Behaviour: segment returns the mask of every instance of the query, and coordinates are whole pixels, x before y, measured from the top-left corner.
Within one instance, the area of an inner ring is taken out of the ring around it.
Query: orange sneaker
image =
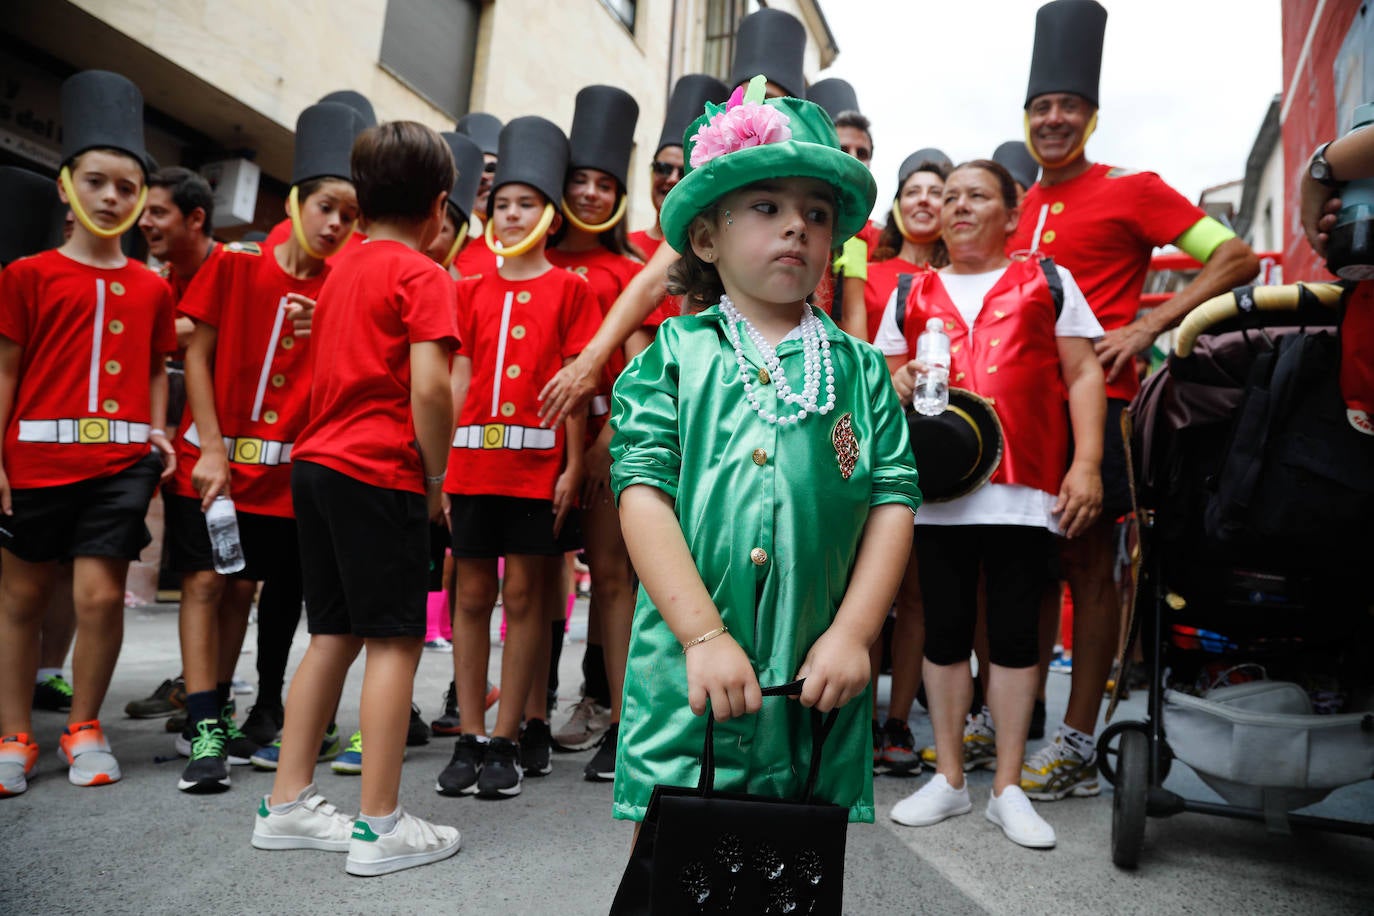
[[[122,775],[117,761],[112,753],[98,719],[69,725],[59,738],[59,756],[69,764],[69,781],[74,785],[86,787],[112,784],[120,780]]]
[[[0,797],[8,797],[24,793],[27,788],[27,776],[34,768],[39,752],[38,744],[32,742],[28,733],[18,733],[0,737]]]

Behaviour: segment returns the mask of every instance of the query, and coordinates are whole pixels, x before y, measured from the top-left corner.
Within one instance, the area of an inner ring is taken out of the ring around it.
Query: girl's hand
[[[569,513],[575,506],[577,495],[581,487],[582,470],[580,466],[568,465],[558,478],[553,496],[554,521],[553,530],[554,538],[558,537]]]
[[[845,704],[862,693],[870,682],[871,674],[868,646],[861,644],[847,633],[833,629],[828,630],[813,644],[795,677],[805,679],[800,699],[801,705],[826,713]]]
[[[759,711],[762,703],[761,689],[755,672],[746,653],[729,634],[725,633],[708,641],[694,646],[686,652],[686,666],[689,705],[695,716],[705,713],[708,697],[715,720],[722,721]]]
[[[313,315],[317,301],[295,292],[287,294],[286,317],[292,322],[294,335],[298,337],[306,337],[310,335],[313,319]]]
[[[586,477],[582,492],[582,501],[584,506],[591,507],[596,501],[608,499],[610,495],[610,476],[611,460],[608,447],[602,444],[599,438],[585,451]]]
[[[192,484],[201,498],[202,511],[206,511],[220,493],[229,496],[230,471],[227,456],[222,449],[204,449],[192,469]]]
[[[175,450],[165,433],[150,435],[150,443],[157,452],[163,464],[163,470],[159,479],[159,483],[164,483],[172,477],[176,468],[176,457]]]

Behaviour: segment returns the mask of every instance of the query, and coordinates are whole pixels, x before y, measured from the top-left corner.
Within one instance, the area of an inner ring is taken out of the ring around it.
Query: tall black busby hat
[[[501,121],[493,115],[485,112],[471,112],[458,119],[455,130],[472,138],[477,144],[483,154],[498,155],[499,139],[503,126]]]
[[[302,111],[297,121],[293,169],[291,183],[295,186],[312,179],[328,177],[351,180],[350,156],[354,140],[365,128],[362,116],[354,109],[338,102],[320,102]]]
[[[61,243],[62,206],[54,180],[22,168],[12,167],[0,167],[0,199],[5,201],[4,213],[0,215],[0,266],[55,246]]]
[[[505,184],[520,183],[530,185],[543,194],[548,201],[556,206],[561,202],[569,156],[569,142],[558,125],[540,116],[526,116],[512,119],[501,129],[498,155],[499,161],[492,182],[492,193],[488,200],[488,216],[492,211],[496,197],[495,191]]]
[[[455,209],[461,218],[460,223],[465,223],[472,214],[475,199],[483,172],[484,161],[482,151],[474,140],[467,135],[455,132],[444,132],[440,134],[448,145],[453,155],[457,171],[457,175],[448,199],[449,206]]]
[[[1094,106],[1098,106],[1100,77],[1107,10],[1094,0],[1054,0],[1038,9],[1030,74],[1025,104],[1027,108],[1035,97],[1048,93],[1071,93],[1084,97]]]
[[[1024,189],[1028,189],[1036,182],[1039,171],[1039,165],[1031,155],[1023,140],[1011,140],[1000,144],[992,153],[992,160],[1003,166]]]
[[[685,141],[684,135],[687,129],[702,113],[707,102],[722,104],[729,98],[730,90],[724,83],[714,77],[703,74],[688,74],[679,78],[674,86],[668,102],[662,132],[654,155],[668,146],[683,146]]]
[[[861,111],[853,85],[842,79],[836,78],[829,78],[816,82],[807,88],[806,98],[822,107],[833,120],[843,111]]]
[[[569,169],[592,168],[608,173],[617,179],[622,190],[627,186],[628,167],[639,110],[637,103],[631,95],[618,87],[603,85],[593,85],[582,88],[576,95],[575,110],[569,137]]]
[[[62,140],[61,156],[63,164],[69,164],[79,154],[93,148],[108,148],[126,152],[135,159],[146,172],[148,161],[143,128],[143,97],[137,86],[120,74],[101,70],[88,70],[75,74],[63,82],[61,89]]]
[[[730,86],[740,86],[760,73],[779,86],[792,97],[807,99],[804,72],[804,57],[806,42],[806,30],[800,20],[781,10],[765,8],[748,15],[740,23],[736,36],[734,56],[730,72]]]
[[[378,125],[378,120],[372,105],[365,96],[355,90],[338,90],[329,93],[319,99],[319,103],[330,102],[346,105],[358,113],[362,120],[364,129]]]
[[[953,168],[952,162],[944,152],[935,148],[923,148],[909,155],[900,166],[898,174],[898,192],[912,174],[920,170],[922,165],[926,163],[931,163],[941,167],[946,173]]]
[[[927,417],[910,411],[907,416],[913,455],[918,468],[923,499],[931,503],[951,501],[974,491],[986,484],[999,465],[1003,455],[1004,436],[1000,420],[990,401],[969,390],[949,387],[949,407],[939,415]]]

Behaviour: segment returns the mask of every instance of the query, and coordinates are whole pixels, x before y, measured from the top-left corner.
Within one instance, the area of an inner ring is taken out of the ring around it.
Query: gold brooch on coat
[[[859,443],[854,431],[851,413],[845,413],[837,421],[832,432],[832,442],[834,446],[837,460],[842,478],[849,479],[853,473],[860,455]]]

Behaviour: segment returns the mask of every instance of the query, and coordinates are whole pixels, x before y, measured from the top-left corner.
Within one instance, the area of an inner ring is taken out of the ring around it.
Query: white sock
[[[387,816],[373,816],[360,813],[358,819],[364,821],[378,836],[389,834],[395,830],[399,820],[400,810],[399,807]]]
[[[40,684],[48,680],[50,677],[62,675],[62,668],[38,668],[35,683]]]
[[[294,801],[278,805],[269,805],[269,810],[273,813],[282,814],[287,813],[300,805],[315,794],[317,794],[317,789],[316,784],[312,783],[303,788]]]
[[[1092,760],[1095,754],[1095,740],[1093,736],[1075,729],[1066,725],[1061,724],[1057,736],[1085,760]]]

